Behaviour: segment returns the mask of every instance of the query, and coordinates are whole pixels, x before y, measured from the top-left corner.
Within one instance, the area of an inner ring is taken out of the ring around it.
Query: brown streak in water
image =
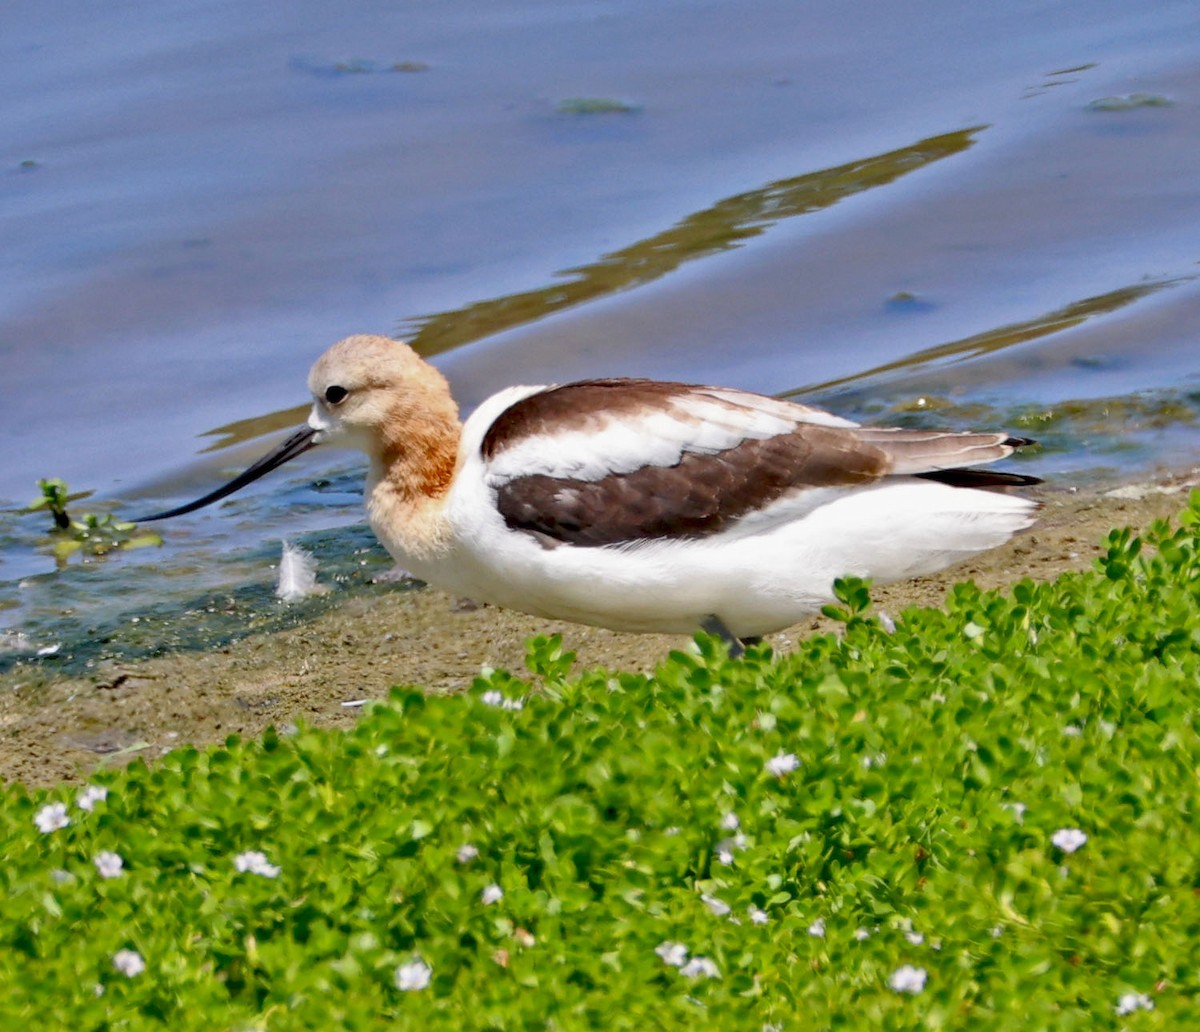
[[[686,262],[734,248],[783,219],[822,210],[860,192],[891,183],[906,174],[966,150],[985,126],[977,126],[921,140],[904,148],[784,180],[723,199],[706,209],[692,214],[669,229],[602,257],[596,263],[562,272],[564,282],[480,302],[415,320],[416,333],[408,340],[418,353],[426,357],[456,348],[501,331],[534,321],[552,313],[661,278]]]
[[[951,364],[981,357],[1071,328],[1096,315],[1109,314],[1159,291],[1189,281],[1195,277],[1179,277],[1168,280],[1120,288],[1101,295],[1081,300],[1032,319],[999,327],[955,341],[937,345],[861,372],[782,393],[780,397],[793,398],[827,394],[838,387],[860,386],[887,373],[903,370],[908,373],[917,372],[925,366]]]
[[[425,358],[457,348],[499,332],[536,321],[552,313],[660,279],[687,262],[736,248],[784,219],[826,209],[851,196],[890,183],[929,164],[967,150],[986,126],[976,126],[920,140],[908,146],[837,166],[778,181],[721,200],[664,231],[606,255],[588,265],[562,271],[563,281],[415,319],[405,339]],[[205,433],[217,438],[205,451],[220,450],[302,422],[306,405],[226,424]]]
[[[283,410],[231,422],[205,432],[202,436],[219,438],[201,451],[207,453],[230,447],[279,431],[293,428],[304,421],[310,408],[308,403]]]

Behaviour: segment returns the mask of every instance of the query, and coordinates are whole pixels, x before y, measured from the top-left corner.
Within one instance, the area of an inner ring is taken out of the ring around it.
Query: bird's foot
[[[709,614],[701,624],[701,629],[705,632],[717,636],[723,640],[727,646],[730,659],[744,656],[746,646],[759,644],[763,638],[759,636],[752,636],[741,639],[734,635],[719,617],[714,614]]]

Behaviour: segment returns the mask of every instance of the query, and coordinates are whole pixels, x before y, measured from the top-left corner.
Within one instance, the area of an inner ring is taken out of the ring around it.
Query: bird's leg
[[[727,644],[729,658],[740,658],[745,654],[745,644],[756,644],[762,640],[758,637],[740,639],[732,633],[720,618],[714,614],[709,614],[701,624],[701,628],[704,632],[718,636]]]

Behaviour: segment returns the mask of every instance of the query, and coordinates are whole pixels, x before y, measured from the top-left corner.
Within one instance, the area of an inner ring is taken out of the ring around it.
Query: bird
[[[175,517],[214,503],[319,444],[354,445],[367,455],[365,505],[368,523],[395,562],[414,576],[448,592],[539,616],[630,632],[719,634],[734,655],[765,635],[787,629],[834,599],[834,580],[851,575],[882,584],[929,574],[1001,544],[1035,522],[1039,503],[1015,490],[1041,482],[1032,476],[982,468],[1034,442],[1002,432],[966,432],[866,426],[807,405],[733,388],[633,378],[590,379],[563,384],[507,387],[484,400],[463,424],[445,376],[404,342],[379,335],[354,335],[338,341],[316,360],[307,379],[313,407],[306,423],[246,471],[200,499],[137,522]]]

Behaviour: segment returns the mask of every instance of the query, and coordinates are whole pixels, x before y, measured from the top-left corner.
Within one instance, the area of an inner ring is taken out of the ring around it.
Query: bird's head
[[[328,349],[313,365],[307,382],[314,401],[307,425],[313,430],[313,444],[330,443],[358,447],[373,456],[405,442],[421,439],[423,426],[457,421],[457,409],[444,376],[401,341],[379,336],[358,335],[345,338]]]

